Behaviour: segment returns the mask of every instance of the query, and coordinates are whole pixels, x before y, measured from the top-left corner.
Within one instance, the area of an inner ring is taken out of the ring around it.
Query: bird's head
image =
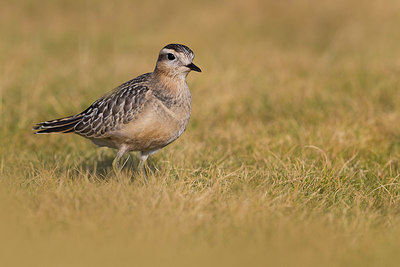
[[[177,44],[170,44],[161,49],[156,65],[155,72],[168,76],[181,77],[185,78],[190,71],[193,70],[199,72],[202,70],[193,63],[194,54],[192,50],[185,45]]]

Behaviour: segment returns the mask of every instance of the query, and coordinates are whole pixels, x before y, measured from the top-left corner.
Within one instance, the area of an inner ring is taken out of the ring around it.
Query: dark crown
[[[179,53],[183,53],[187,55],[189,55],[193,54],[193,51],[188,47],[184,45],[180,44],[169,44],[164,47],[166,49],[170,49],[175,51]]]

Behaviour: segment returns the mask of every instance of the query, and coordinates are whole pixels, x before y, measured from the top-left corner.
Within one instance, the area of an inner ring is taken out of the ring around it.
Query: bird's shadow
[[[108,153],[101,153],[96,156],[92,155],[82,162],[76,172],[91,173],[89,174],[94,175],[99,179],[106,180],[110,179],[116,175],[113,170],[112,165],[115,155],[111,155]],[[134,153],[128,153],[122,157],[120,161],[121,171],[127,175],[133,177],[137,174],[142,173],[138,166],[140,161],[138,155]],[[156,159],[150,158],[147,161],[148,170],[153,173],[158,170],[156,166],[157,164]]]

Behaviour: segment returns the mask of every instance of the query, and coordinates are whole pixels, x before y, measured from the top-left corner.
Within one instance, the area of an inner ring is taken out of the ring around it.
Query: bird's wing
[[[80,135],[90,138],[105,138],[109,136],[111,132],[118,130],[120,126],[129,122],[134,118],[135,114],[139,113],[142,109],[146,99],[146,95],[149,89],[145,82],[146,78],[142,75],[134,79],[123,84],[110,93],[102,97],[96,101],[87,109],[81,113],[82,119],[74,126],[74,132]]]

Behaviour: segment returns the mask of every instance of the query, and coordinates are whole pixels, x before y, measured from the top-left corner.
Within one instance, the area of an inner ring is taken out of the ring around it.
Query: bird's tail
[[[48,121],[37,123],[32,129],[36,131],[35,134],[60,133],[67,133],[74,132],[74,128],[77,123],[79,123],[82,118],[81,114],[77,115],[76,115],[59,119]]]

